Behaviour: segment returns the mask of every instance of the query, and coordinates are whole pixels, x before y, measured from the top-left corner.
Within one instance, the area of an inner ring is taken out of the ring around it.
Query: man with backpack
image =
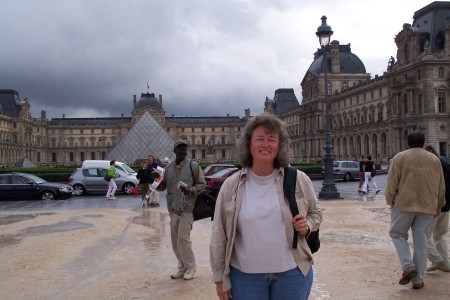
[[[178,268],[177,272],[171,275],[171,279],[179,279],[183,278],[187,280],[193,279],[196,270],[195,259],[192,249],[192,243],[190,238],[190,234],[194,220],[193,214],[193,210],[197,195],[204,190],[206,183],[201,169],[197,162],[192,161],[186,158],[188,145],[184,140],[177,140],[174,145],[175,161],[168,164],[165,168],[165,175],[163,180],[158,187],[161,192],[167,188],[167,206],[170,218],[171,236],[172,247],[178,261]]]

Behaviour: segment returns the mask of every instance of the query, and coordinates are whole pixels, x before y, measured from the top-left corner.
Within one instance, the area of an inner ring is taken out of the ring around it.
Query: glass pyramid
[[[108,160],[115,160],[130,164],[139,163],[147,159],[147,156],[151,154],[158,160],[163,161],[171,161],[175,159],[175,155],[173,151],[173,146],[175,141],[165,128],[161,126],[149,112],[145,112],[142,116],[125,135],[115,147],[108,154],[105,159]]]

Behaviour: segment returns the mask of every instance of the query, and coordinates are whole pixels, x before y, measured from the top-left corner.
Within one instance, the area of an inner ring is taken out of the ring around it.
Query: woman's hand
[[[231,289],[228,290],[224,292],[223,289],[223,283],[221,282],[216,282],[216,291],[217,295],[220,300],[228,300],[232,298],[231,293]]]
[[[294,225],[294,229],[302,236],[306,236],[309,232],[309,228],[308,226],[306,217],[300,214],[299,214],[293,218],[292,221]]]

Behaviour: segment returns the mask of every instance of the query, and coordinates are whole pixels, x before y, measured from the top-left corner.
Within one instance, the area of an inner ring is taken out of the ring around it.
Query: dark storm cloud
[[[163,0],[97,1],[85,0],[67,1],[1,0],[0,7],[2,14],[0,21],[0,89],[16,89],[23,98],[29,99],[34,117],[38,116],[40,109],[46,109],[49,117],[59,117],[64,113],[67,117],[131,115],[133,95],[147,91],[147,81],[151,92],[163,95],[163,104],[167,115],[243,115],[244,108],[250,108],[253,115],[262,112],[266,95],[272,98],[275,90],[281,87],[294,88],[299,102],[301,98],[299,84],[311,62],[318,43],[314,33],[320,23],[320,16],[328,13],[337,39],[358,44],[361,34],[354,24],[364,18],[360,7],[367,7],[366,2],[355,1],[350,7],[330,1],[313,4],[309,1],[231,0],[197,0],[187,1]],[[392,38],[401,28],[400,24],[384,33],[389,41],[389,50],[377,56],[359,44],[364,54],[357,53],[366,65],[368,72],[381,73],[390,55],[395,55]],[[412,13],[423,6],[423,1],[415,1],[421,4],[415,5],[399,23],[410,22]],[[372,71],[370,59],[375,62],[377,72]],[[348,19],[347,11],[356,22]],[[351,13],[352,8],[361,15]]]

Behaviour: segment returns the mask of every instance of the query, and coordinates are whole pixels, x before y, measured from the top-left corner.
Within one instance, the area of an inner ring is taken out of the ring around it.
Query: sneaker
[[[182,271],[177,271],[179,272],[170,275],[171,278],[174,279],[179,279],[183,278],[183,276],[188,272]]]
[[[450,269],[449,265],[443,262],[442,265],[440,265],[438,269],[441,271],[446,272],[450,272]]]
[[[184,275],[183,279],[184,278],[186,280],[190,280],[194,278],[194,273],[195,275],[196,269],[194,268],[190,269],[188,269]]]
[[[155,207],[159,207],[161,205],[158,203],[154,203],[153,206]]]
[[[379,190],[377,190],[376,193],[377,194],[381,191]]]
[[[434,263],[434,261],[431,266],[427,268],[426,269],[427,272],[432,272],[438,270],[441,264],[443,264],[443,262]]]
[[[114,197],[110,197],[110,200],[116,200],[116,197],[112,196]]]
[[[401,278],[399,282],[400,285],[404,285],[408,284],[411,280],[413,278],[417,275],[417,271],[415,266],[413,265],[404,270]]]
[[[414,283],[412,286],[413,289],[422,289],[420,288],[424,287],[424,283],[423,281],[419,283]]]

